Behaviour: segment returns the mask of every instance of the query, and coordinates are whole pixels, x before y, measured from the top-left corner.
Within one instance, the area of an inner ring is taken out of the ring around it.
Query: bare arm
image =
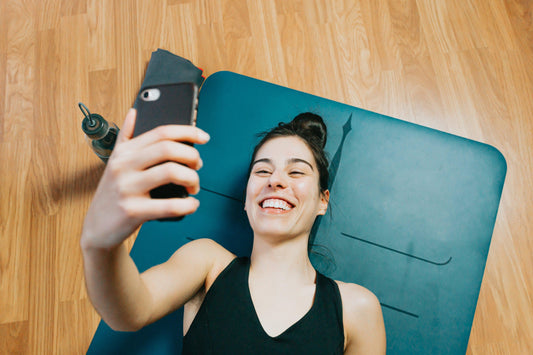
[[[343,313],[346,341],[346,345],[344,354],[350,355],[357,354],[382,355],[386,353],[386,337],[384,324],[381,310],[381,306],[375,295],[366,289],[358,285],[346,283],[339,283],[343,305]]]
[[[139,273],[124,244],[123,244],[112,250],[98,250],[82,249],[84,261],[84,268],[87,290],[91,301],[97,311],[108,325],[115,330],[128,331],[134,331],[139,329],[146,323],[149,316],[149,307],[145,306],[151,303],[151,296]]]
[[[200,239],[189,243],[180,248],[169,260],[164,263],[153,267],[140,275],[124,244],[115,249],[108,251],[89,249],[83,249],[85,274],[87,288],[91,301],[106,323],[115,330],[128,331],[135,331],[159,319],[182,306],[198,292],[204,285],[206,279],[218,262],[226,262],[235,256],[213,241],[208,239]]]
[[[136,111],[130,110],[117,140],[114,151],[105,170],[85,219],[80,245],[82,250],[87,290],[92,303],[102,317],[114,330],[136,330],[186,302],[203,283],[211,266],[211,254],[201,250],[221,250],[208,242],[197,242],[177,253],[167,262],[140,275],[123,242],[145,221],[158,218],[186,215],[195,212],[199,203],[195,198],[153,200],[148,194],[152,188],[171,182],[185,186],[190,194],[199,192],[199,180],[196,171],[202,164],[197,149],[179,142],[184,141],[201,144],[209,139],[199,128],[173,125],[158,128],[132,139]],[[179,289],[159,285],[162,280],[171,285],[169,278],[180,277],[181,281],[176,283]]]

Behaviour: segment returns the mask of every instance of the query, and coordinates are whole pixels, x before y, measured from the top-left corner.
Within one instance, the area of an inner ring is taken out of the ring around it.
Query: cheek
[[[310,186],[311,188],[309,181],[305,181],[305,179],[301,179],[297,181],[292,185],[293,190],[298,192],[301,195],[305,195],[310,194]]]
[[[245,202],[245,209],[249,204],[254,202],[255,196],[257,196],[258,192],[258,185],[254,178],[250,177],[247,183],[246,189]]]
[[[319,191],[314,181],[302,181],[304,180],[296,182],[293,186],[293,189],[298,196],[302,196],[306,200],[312,203],[318,202],[320,196]]]

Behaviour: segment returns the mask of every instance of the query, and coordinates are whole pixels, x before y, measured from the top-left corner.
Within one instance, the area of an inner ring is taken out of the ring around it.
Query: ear
[[[329,191],[330,190],[324,190],[320,195],[320,207],[318,213],[318,215],[324,215],[326,212],[328,207],[330,194]]]

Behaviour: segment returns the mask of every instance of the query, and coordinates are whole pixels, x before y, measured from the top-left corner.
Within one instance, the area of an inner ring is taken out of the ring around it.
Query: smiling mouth
[[[266,209],[267,208],[271,208],[280,210],[285,211],[291,210],[294,206],[292,205],[286,201],[279,199],[266,199],[260,204],[262,208]]]

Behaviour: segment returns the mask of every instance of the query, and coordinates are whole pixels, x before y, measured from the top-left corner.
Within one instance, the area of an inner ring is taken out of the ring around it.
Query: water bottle
[[[82,130],[86,135],[86,139],[92,149],[99,158],[106,164],[114,147],[119,130],[118,126],[115,123],[106,121],[101,115],[90,112],[84,104],[80,102],[78,105],[84,116],[82,123]]]

